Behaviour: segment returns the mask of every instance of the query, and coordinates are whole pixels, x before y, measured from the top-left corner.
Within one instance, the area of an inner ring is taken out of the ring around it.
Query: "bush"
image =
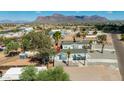
[[[40,71],[38,74],[37,80],[48,81],[68,81],[69,79],[69,77],[67,73],[65,73],[62,67],[55,67],[57,68],[46,70],[48,71]]]
[[[33,66],[32,65],[30,66],[24,67],[20,76],[20,80],[25,81],[32,81],[36,80],[37,75],[36,77],[37,73],[36,75],[37,72],[37,69]]]
[[[56,67],[52,69],[49,69],[44,71],[40,71],[38,72],[36,68],[33,66],[27,66],[29,67],[25,67],[23,70],[22,74],[20,75],[20,79],[26,81],[35,81],[33,80],[38,81],[68,81],[69,79],[69,75],[66,73],[64,71],[62,67]]]

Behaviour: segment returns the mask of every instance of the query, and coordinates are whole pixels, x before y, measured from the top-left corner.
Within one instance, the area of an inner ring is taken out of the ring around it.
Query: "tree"
[[[93,33],[95,36],[97,33],[96,29]]]
[[[6,45],[6,49],[5,50],[7,54],[12,51],[18,51],[16,50],[20,47],[19,46],[18,42],[10,41],[12,42],[10,42]]]
[[[12,41],[15,42],[17,42],[16,38],[9,38],[3,37],[3,43],[5,46]]]
[[[86,31],[86,28],[80,27],[80,31],[82,32]]]
[[[37,56],[36,54],[37,58],[41,59],[39,61],[44,63],[48,63],[45,61],[49,61],[49,57],[51,53],[52,49],[53,51],[51,41],[49,36],[47,35],[43,32],[32,32],[26,35],[24,40],[22,40],[23,47],[25,48],[25,47],[29,49],[29,50],[36,51],[38,52]],[[24,44],[27,42],[28,42],[28,44]]]
[[[27,37],[29,36],[25,35],[26,36],[22,37],[21,44],[21,48],[22,46],[23,51],[29,50],[30,48],[30,38]]]
[[[0,37],[0,45],[3,45],[4,39],[4,37]]]
[[[61,37],[61,32],[58,31],[54,33],[53,36],[54,39],[57,44],[58,42]]]
[[[74,33],[77,29],[77,25],[75,28],[73,28]]]
[[[88,32],[82,32],[83,39],[86,37],[87,33]]]
[[[69,79],[69,75],[66,73],[64,71],[62,67],[54,67],[56,68],[45,70],[47,71],[39,71],[39,72],[37,76],[37,80],[42,81],[68,81]]]
[[[92,46],[93,40],[89,40],[90,51],[92,48]]]
[[[97,42],[101,44],[102,45],[101,52],[102,54],[103,52],[103,51],[105,44],[107,40],[107,35],[98,35],[97,38]]]
[[[121,31],[121,33],[124,33],[124,25],[120,25],[122,26],[119,26],[119,31]]]
[[[76,35],[76,37],[80,37],[81,35],[79,31]]]
[[[4,28],[1,24],[0,26],[0,30],[3,30]]]
[[[22,69],[22,72],[20,76],[19,75],[20,80],[25,81],[35,81],[37,78],[37,69],[32,65],[25,67]]]
[[[67,51],[68,61],[67,66],[69,66],[69,60],[71,52],[70,47]]]
[[[35,67],[31,65],[31,66],[24,67],[22,70],[22,72],[20,76],[19,75],[20,80],[25,81],[68,81],[69,79],[69,75],[66,73],[64,71],[62,67],[57,67],[50,69],[42,71],[38,71]]]
[[[72,39],[73,37],[73,42],[76,42],[76,38],[74,34],[73,36]]]
[[[124,34],[121,34],[121,40],[124,41]]]

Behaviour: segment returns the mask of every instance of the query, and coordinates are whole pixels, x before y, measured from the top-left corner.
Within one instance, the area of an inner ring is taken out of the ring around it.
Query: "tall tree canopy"
[[[19,47],[19,43],[17,42],[12,41],[10,42],[6,45],[6,49],[5,50],[7,54],[12,51],[15,50],[16,51]]]
[[[51,53],[53,51],[51,42],[50,37],[43,32],[32,32],[28,34],[23,37],[22,41],[22,45],[25,51],[25,49],[26,49],[34,51],[38,51],[39,52],[38,56],[42,57],[43,56],[49,56]]]
[[[101,52],[102,54],[103,52],[103,51],[105,44],[107,40],[107,35],[98,35],[97,38],[97,42],[102,45]]]
[[[61,37],[61,32],[58,31],[53,34],[53,39],[54,37],[55,42],[58,42]]]

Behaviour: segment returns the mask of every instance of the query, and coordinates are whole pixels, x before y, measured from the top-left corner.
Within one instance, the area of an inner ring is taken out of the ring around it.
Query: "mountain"
[[[37,19],[32,22],[35,23],[74,23],[89,22],[105,22],[109,20],[107,18],[95,15],[91,16],[67,16],[60,14],[54,14],[50,16],[39,16],[36,18]],[[28,21],[22,20],[18,20],[14,21],[10,20],[0,20],[0,23],[33,23]]]
[[[11,23],[13,21],[9,20],[0,20],[0,23]]]
[[[91,16],[65,16],[61,14],[54,14],[51,16],[38,16],[34,22],[43,23],[65,23],[78,22],[105,22],[109,20],[107,18],[95,15]]]
[[[21,20],[11,21],[13,20],[0,20],[0,23],[31,23],[29,21]]]

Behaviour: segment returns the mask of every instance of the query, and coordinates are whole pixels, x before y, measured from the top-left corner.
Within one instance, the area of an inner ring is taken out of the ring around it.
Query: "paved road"
[[[122,77],[122,80],[124,80],[124,46],[118,38],[116,34],[112,34],[112,37],[113,41],[116,51],[117,57],[119,62],[118,62],[120,73]]]

